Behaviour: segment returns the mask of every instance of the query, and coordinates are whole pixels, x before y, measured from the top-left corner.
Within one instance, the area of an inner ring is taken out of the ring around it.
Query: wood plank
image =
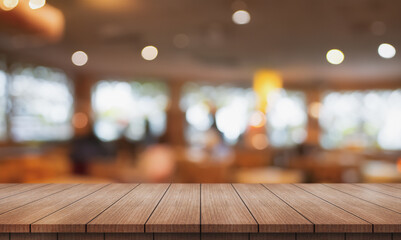
[[[396,188],[382,184],[368,184],[364,183],[362,184],[354,184],[354,185],[372,190],[373,191],[378,192],[395,197],[400,198],[401,198],[401,189]]]
[[[302,234],[297,234],[296,239],[299,240],[345,240],[345,234],[343,233],[311,233],[313,234],[307,233],[300,233]]]
[[[57,234],[37,233],[11,233],[10,238],[10,240],[57,240]]]
[[[0,240],[9,240],[10,236],[9,235],[11,234],[5,233],[0,233]]]
[[[87,225],[87,232],[106,232],[110,233],[114,232],[121,233],[128,232],[132,233],[137,232],[144,232],[144,225],[168,188],[170,184],[141,184],[93,220]]]
[[[292,232],[313,232],[313,224],[306,219],[291,207],[260,184],[233,184],[234,187],[252,214],[255,218],[259,225],[259,232],[275,232],[279,233]]]
[[[365,233],[347,233],[346,235],[346,239],[349,240],[392,240],[391,234],[387,233],[388,234],[381,233],[375,234],[377,233],[369,233],[371,234]]]
[[[200,240],[200,233],[154,233],[154,240]]]
[[[201,232],[223,232],[227,233],[234,232],[258,232],[258,225],[234,189],[230,184],[201,184]]]
[[[386,185],[392,187],[401,189],[401,183],[384,183],[384,185]]]
[[[249,233],[206,233],[201,235],[201,240],[249,240]]]
[[[139,184],[111,184],[97,191],[89,196],[78,201],[36,222],[31,225],[31,232],[86,232],[86,224],[89,222],[134,188]]]
[[[0,185],[0,189],[11,187],[11,186],[18,185],[17,183],[1,183]]]
[[[153,234],[151,233],[106,233],[105,236],[105,240],[153,240]]]
[[[38,188],[48,185],[49,184],[16,184],[18,185],[13,185],[9,187],[0,189],[0,199],[2,199],[18,194],[28,191]]]
[[[60,233],[59,235],[58,233],[58,239],[56,240],[104,240],[104,234],[102,233]]]
[[[251,233],[250,236],[250,240],[296,240],[296,234],[294,233]]]
[[[77,185],[78,184],[51,184],[43,187],[34,189],[30,191],[21,193],[17,195],[16,195],[3,199],[0,200],[0,214],[4,213],[25,205],[46,197],[56,193],[60,192]]]
[[[315,232],[327,233],[332,232],[372,232],[372,225],[365,221],[331,204],[293,185],[287,184],[263,184],[277,196],[290,205],[310,221],[315,224]]]
[[[107,184],[83,184],[68,189],[31,203],[18,208],[0,215],[0,232],[30,232],[30,224],[40,219],[45,217],[54,212],[98,190]]]
[[[387,232],[401,232],[401,215],[395,212],[379,206],[358,198],[351,196],[347,194],[320,184],[297,184],[295,185],[329,202],[334,205],[351,213],[359,217],[368,222],[373,224],[373,232],[381,232],[379,233]]]
[[[397,212],[401,214],[401,206],[400,202],[401,202],[399,198],[394,197],[384,194],[372,191],[368,189],[349,184],[325,184],[325,185],[343,192],[356,197],[370,202]]]
[[[169,189],[147,222],[145,227],[147,232],[165,232],[163,233],[173,232],[177,233],[184,232],[200,232],[200,184],[173,184]]]

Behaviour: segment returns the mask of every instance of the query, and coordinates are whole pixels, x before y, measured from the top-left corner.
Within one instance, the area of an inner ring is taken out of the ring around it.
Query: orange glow
[[[266,122],[266,119],[264,113],[260,111],[257,111],[253,113],[250,118],[250,124],[252,127],[259,128],[264,126]]]
[[[400,157],[397,162],[397,169],[401,174],[401,157]]]
[[[86,114],[81,112],[77,112],[79,113],[75,113],[72,120],[73,126],[76,128],[83,128],[87,126],[88,122],[88,118]]]
[[[254,134],[256,135],[252,136],[251,142],[254,148],[258,150],[262,150],[266,148],[268,145],[269,144],[267,138],[265,134],[261,133],[257,134]]]
[[[277,72],[268,70],[261,70],[257,72],[256,72],[254,76],[253,86],[254,90],[258,97],[259,105],[259,110],[263,112],[265,112],[268,105],[267,99],[269,94],[279,89],[283,86],[281,75]]]

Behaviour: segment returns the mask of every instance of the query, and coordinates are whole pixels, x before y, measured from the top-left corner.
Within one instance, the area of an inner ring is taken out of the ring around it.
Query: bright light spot
[[[17,6],[19,1],[17,0],[3,0],[1,4],[0,5],[1,9],[5,11],[7,11],[11,10]]]
[[[233,12],[232,18],[233,22],[237,24],[241,25],[249,23],[251,18],[249,13],[247,11],[243,10],[239,10],[234,13]]]
[[[251,141],[254,148],[258,150],[262,150],[266,148],[268,146],[268,142],[267,138],[265,134],[260,133],[258,134],[253,135]]]
[[[309,112],[310,116],[317,119],[319,117],[320,109],[322,105],[320,102],[314,102],[309,105]]]
[[[187,122],[195,128],[200,131],[204,131],[210,128],[213,123],[212,117],[211,117],[208,106],[204,104],[198,104],[193,106],[192,106],[187,110],[186,114],[186,118]]]
[[[396,53],[396,49],[391,45],[387,43],[384,43],[380,45],[378,49],[378,54],[383,58],[389,59],[394,57]]]
[[[88,118],[86,114],[81,112],[77,112],[79,113],[75,113],[72,120],[73,126],[77,128],[83,128],[87,126],[88,122]]]
[[[37,9],[41,8],[46,4],[46,0],[30,0],[29,3],[29,7],[32,9]]]
[[[251,115],[250,120],[250,125],[254,127],[263,127],[265,124],[266,120],[264,114],[260,111],[256,111]]]
[[[332,64],[337,65],[343,62],[344,58],[344,56],[343,52],[337,49],[332,49],[327,52],[326,57],[327,61]]]
[[[174,45],[178,48],[185,48],[189,45],[189,41],[190,41],[188,36],[185,34],[178,34],[174,37],[173,41]]]
[[[150,61],[155,59],[157,57],[158,53],[158,51],[156,47],[152,46],[148,46],[144,47],[141,53],[142,57],[146,60]]]
[[[72,58],[71,58],[74,65],[78,66],[82,66],[86,64],[88,60],[88,57],[86,53],[82,51],[76,51],[72,56]]]

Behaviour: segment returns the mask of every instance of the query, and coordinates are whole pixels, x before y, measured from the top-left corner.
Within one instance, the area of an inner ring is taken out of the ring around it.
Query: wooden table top
[[[401,232],[401,184],[0,184],[0,233],[172,233],[336,233],[394,233]]]

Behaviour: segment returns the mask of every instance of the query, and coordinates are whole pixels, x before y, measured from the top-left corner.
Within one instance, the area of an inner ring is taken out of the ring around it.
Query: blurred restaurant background
[[[401,182],[401,53],[401,0],[322,1],[318,0],[111,0],[0,0],[0,182],[241,182],[245,183],[342,182]]]

